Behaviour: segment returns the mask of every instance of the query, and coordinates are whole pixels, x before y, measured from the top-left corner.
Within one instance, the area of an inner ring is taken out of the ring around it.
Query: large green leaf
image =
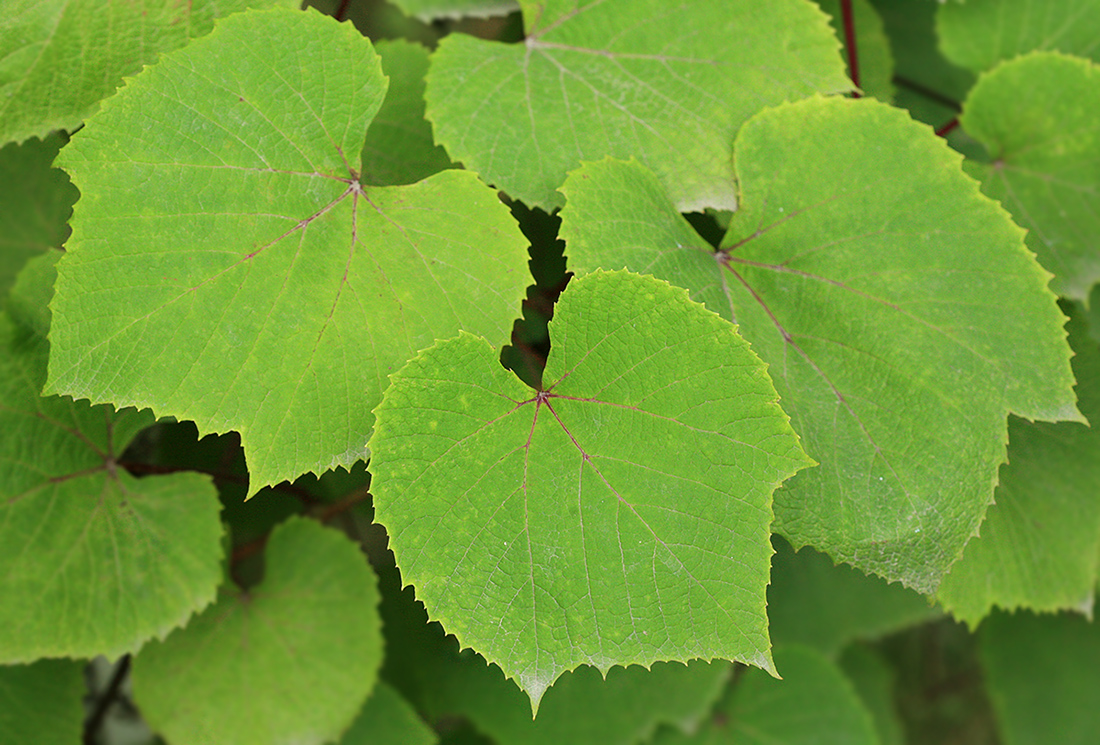
[[[954,615],[974,627],[995,605],[1005,609],[1026,608],[1039,611],[1071,609],[1092,613],[1100,554],[1100,427],[1100,352],[1081,318],[1070,320],[1071,341],[1077,353],[1073,361],[1081,410],[1093,424],[1092,428],[1076,422],[1032,423],[1012,417],[1009,426],[1008,462],[1001,470],[995,505],[990,508],[979,537],[973,538],[938,590],[938,600]]]
[[[879,745],[870,715],[840,669],[817,652],[795,645],[776,647],[775,659],[783,678],[779,680],[751,669],[738,679],[709,722],[696,734],[690,736],[667,728],[652,742],[657,745]]]
[[[59,248],[68,235],[67,221],[78,195],[65,173],[50,166],[64,142],[62,135],[54,134],[43,140],[31,139],[21,145],[9,144],[0,150],[0,306],[24,263],[31,257],[51,248]]]
[[[0,743],[15,745],[30,743],[37,745],[70,745],[80,741],[84,714],[82,699],[86,691],[83,673],[84,665],[73,661],[43,660],[32,665],[0,666]]]
[[[165,635],[211,601],[221,577],[221,531],[217,494],[207,477],[183,473],[137,480],[119,467],[117,460],[135,434],[154,420],[148,412],[122,411],[54,397],[41,398],[38,393],[45,378],[48,346],[36,323],[21,325],[0,314],[0,598],[0,662],[23,662],[43,657],[117,655],[137,649],[150,637]],[[50,282],[50,255],[33,260],[35,284]],[[21,277],[12,298],[49,297]],[[38,321],[28,310],[26,319]]]
[[[605,160],[574,171],[565,187],[562,234],[574,272],[600,267],[650,272],[683,286],[713,310],[734,321],[765,361],[797,432],[821,467],[802,472],[776,493],[776,529],[797,546],[809,544],[837,559],[928,594],[959,555],[984,515],[1004,453],[1007,411],[1034,419],[1077,419],[1063,318],[1046,284],[1048,277],[1023,245],[1022,230],[959,169],[960,157],[903,112],[874,101],[817,98],[768,110],[751,120],[737,137],[736,160],[742,203],[718,252],[693,232],[657,179],[638,164]]]
[[[1087,302],[1090,289],[1100,278],[1100,126],[1100,67],[1089,61],[1056,53],[1035,53],[1004,63],[980,79],[968,98],[960,121],[969,134],[985,145],[993,162],[966,161],[966,170],[981,181],[984,193],[1000,201],[1028,231],[1027,243],[1044,267],[1056,275],[1051,285],[1057,293]]]
[[[944,55],[957,64],[977,71],[990,70],[998,63],[1037,50],[1054,50],[1087,57],[1100,61],[1100,5],[1094,0],[965,0],[965,2],[941,2],[937,12],[936,25]]]
[[[1012,615],[997,613],[983,624],[979,639],[986,683],[998,720],[1000,734],[1005,745],[1032,745],[1036,743],[1057,743],[1061,745],[1093,745],[1100,730],[1100,708],[1096,704],[1100,681],[1100,625],[1075,615],[1037,616],[1026,613]]]
[[[138,73],[144,64],[153,63],[159,53],[182,47],[191,38],[209,33],[215,18],[246,8],[278,5],[297,7],[296,0],[190,0],[184,4],[176,0],[140,0],[133,2],[117,2],[110,0],[9,0],[0,16],[0,143],[24,140],[32,136],[44,137],[54,129],[72,129],[96,109],[99,101],[111,95],[127,75]]]
[[[353,721],[374,685],[382,654],[376,579],[359,548],[343,535],[312,520],[292,518],[272,531],[265,548],[265,575],[262,583],[244,592],[231,585],[223,588],[218,602],[166,640],[148,645],[133,661],[134,696],[150,726],[174,745],[198,743],[233,743],[237,745],[266,745],[270,743],[320,744],[336,739]]]
[[[506,192],[531,206],[552,207],[563,203],[555,190],[580,161],[607,155],[639,157],[657,173],[683,209],[732,208],[736,201],[729,158],[733,138],[742,123],[764,106],[820,92],[838,92],[850,89],[827,17],[808,0],[683,0],[671,3],[666,0],[530,0],[523,4],[527,41],[516,45],[488,42],[457,34],[444,39],[434,54],[427,84],[428,115],[438,140],[452,156]]]
[[[357,181],[364,134],[387,89],[376,54],[356,29],[315,13],[277,10],[239,14],[220,22],[214,32],[150,67],[111,99],[63,151],[61,160],[84,195],[75,210],[69,252],[59,265],[49,389],[98,402],[152,407],[158,414],[196,420],[201,432],[240,430],[248,460],[252,491],[309,472],[350,465],[367,455],[366,444],[387,375],[418,350],[461,329],[503,336],[519,308],[525,285],[526,242],[495,195],[468,172],[446,171],[409,187],[364,187]]]
[[[430,348],[392,377],[371,443],[376,517],[387,529],[404,580],[415,586],[431,617],[517,681],[536,705],[546,689],[561,673],[586,663],[600,668],[661,660],[738,659],[772,670],[764,611],[768,566],[771,493],[781,481],[808,463],[781,409],[762,365],[730,325],[663,282],[624,273],[601,273],[573,280],[556,307],[550,333],[553,343],[541,391],[531,390],[498,363],[498,350],[469,333]]]

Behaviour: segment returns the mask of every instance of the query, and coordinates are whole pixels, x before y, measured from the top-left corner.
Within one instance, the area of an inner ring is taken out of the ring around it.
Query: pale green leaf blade
[[[1043,271],[1023,245],[1022,231],[960,171],[958,155],[902,112],[874,101],[816,98],[766,111],[749,122],[739,136],[735,155],[743,202],[718,253],[690,234],[654,177],[636,164],[607,161],[585,165],[566,182],[562,232],[574,272],[599,267],[650,271],[685,285],[696,299],[734,321],[764,359],[806,451],[823,465],[800,474],[776,493],[777,531],[799,546],[809,544],[838,560],[928,593],[957,558],[985,513],[1004,452],[1007,411],[1035,419],[1077,419],[1063,321]]]
[[[795,645],[776,647],[775,654],[777,667],[783,679],[777,679],[750,668],[736,682],[709,722],[693,736],[665,729],[654,741],[654,745],[781,745],[877,745],[878,741],[869,712],[837,665],[811,649]]]
[[[86,691],[83,672],[84,664],[65,660],[42,660],[31,665],[0,666],[0,743],[15,745],[32,742],[36,745],[70,745],[80,741],[84,716],[82,699]]]
[[[836,655],[843,646],[856,639],[872,639],[928,620],[939,614],[924,597],[897,584],[890,585],[881,579],[868,576],[851,567],[834,565],[829,558],[808,548],[795,552],[781,540],[772,561],[772,579],[768,594],[769,631],[775,645],[796,643],[811,647],[831,657]]]
[[[238,430],[245,446],[253,492],[266,485],[352,463],[366,456],[372,413],[390,374],[418,349],[465,328],[495,338],[505,337],[523,296],[527,244],[496,195],[468,172],[446,171],[409,187],[362,187],[356,179],[364,134],[385,93],[384,79],[370,43],[351,26],[316,14],[279,10],[233,15],[210,34],[148,69],[105,105],[65,149],[62,160],[84,195],[76,207],[69,250],[59,266],[49,389],[98,402],[152,407],[158,414],[195,420],[202,432]]]
[[[985,679],[993,706],[998,716],[999,732],[1005,745],[1031,745],[1035,743],[1057,743],[1061,745],[1092,745],[1100,728],[1100,708],[1096,704],[1096,695],[1100,687],[1100,625],[1073,614],[1038,616],[1027,613],[1007,614],[997,613],[983,623],[979,639]]]
[[[20,145],[12,143],[0,150],[0,304],[8,293],[19,270],[28,259],[51,248],[59,248],[68,236],[67,222],[78,194],[63,171],[50,167],[64,141],[61,135],[55,133],[44,140],[32,139]]]
[[[981,181],[984,193],[1001,202],[1020,225],[1028,229],[1027,245],[1036,253],[1041,264],[1055,275],[1050,287],[1057,293],[1086,302],[1092,286],[1100,279],[1100,147],[1100,65],[1057,53],[1035,53],[1005,63],[980,78],[967,100],[960,120],[967,133],[985,145],[993,162],[967,161],[967,171]]]
[[[841,92],[850,89],[826,15],[806,0],[700,0],[688,3],[669,3],[664,0],[619,0],[615,2],[548,0],[525,4],[526,43],[509,45],[482,41],[458,34],[445,38],[433,56],[427,84],[428,117],[433,123],[436,137],[452,157],[480,173],[485,180],[531,206],[554,207],[563,204],[556,189],[579,162],[605,156],[638,157],[657,173],[682,209],[733,208],[737,198],[731,182],[730,151],[734,136],[744,121],[765,106],[819,92]]]
[[[860,90],[865,94],[886,102],[893,101],[894,89],[892,81],[894,65],[889,43],[882,19],[869,0],[855,0],[851,3],[856,41],[857,61],[860,77]],[[852,78],[850,68],[840,0],[814,0],[829,15],[834,32],[841,43],[848,75]]]
[[[771,670],[764,611],[769,555],[770,496],[777,484],[808,463],[778,405],[763,367],[728,323],[686,299],[683,291],[653,279],[624,273],[601,273],[573,280],[554,310],[545,392],[535,393],[498,364],[498,352],[483,340],[465,334],[427,350],[394,375],[378,414],[371,465],[377,520],[386,526],[404,580],[414,585],[430,616],[517,681],[536,705],[545,690],[561,673],[586,663],[600,668],[661,660],[740,659]]]
[[[992,69],[999,62],[1035,51],[1055,51],[1087,57],[1100,61],[1100,5],[1093,0],[967,0],[963,2],[940,3],[937,11],[936,26],[944,55],[956,64],[979,72]]]
[[[0,594],[5,600],[0,606],[0,662],[23,662],[43,657],[117,655],[138,649],[148,638],[165,635],[212,601],[221,575],[221,528],[216,491],[207,477],[189,473],[135,480],[115,462],[135,433],[154,421],[148,412],[123,411],[37,395],[45,378],[48,343],[30,328],[17,325],[0,314]]]
[[[435,732],[423,722],[409,703],[396,691],[386,683],[378,681],[363,708],[351,726],[340,740],[340,745],[434,745],[439,739]]]
[[[209,33],[215,18],[245,9],[274,6],[297,7],[295,0],[193,0],[184,4],[175,0],[142,0],[135,2],[112,2],[108,0],[15,0],[6,4],[0,22],[0,143],[24,140],[33,136],[44,137],[55,129],[71,130],[97,109],[98,103],[123,83],[124,76],[132,75],[156,60],[158,54],[182,47],[189,39]]]
[[[499,15],[505,15],[520,8],[517,0],[392,0],[393,3],[405,13],[427,23],[440,19],[454,19],[466,17],[482,18]]]
[[[430,125],[424,117],[424,77],[428,69],[428,50],[421,45],[401,40],[378,41],[374,47],[381,60],[382,70],[390,78],[389,86],[383,103],[370,125],[362,152],[361,183],[375,185],[410,184],[453,166],[444,149],[434,143]]]
[[[247,591],[225,586],[217,603],[164,641],[150,644],[134,658],[132,675],[135,698],[150,726],[174,744],[229,742],[240,745],[280,742],[318,745],[338,738],[352,722],[374,686],[382,655],[376,578],[358,547],[338,532],[306,518],[291,518],[271,532],[265,548],[264,581]]]
[[[1092,428],[1076,422],[1032,423],[1012,417],[1009,424],[1008,462],[1001,470],[994,503],[982,524],[980,535],[972,539],[939,588],[937,597],[947,610],[973,627],[995,606],[1008,610],[1024,608],[1036,611],[1078,610],[1087,614],[1092,613],[1100,554],[1100,501],[1096,497],[1100,478],[1100,372],[1100,352],[1081,318],[1070,318],[1070,340],[1076,352],[1073,363],[1081,412],[1093,423]]]

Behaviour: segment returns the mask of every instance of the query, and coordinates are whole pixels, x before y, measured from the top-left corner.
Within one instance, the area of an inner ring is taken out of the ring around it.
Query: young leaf
[[[222,742],[249,745],[283,742],[317,745],[337,739],[352,722],[373,688],[382,654],[376,579],[359,548],[343,535],[312,520],[292,518],[272,531],[265,549],[265,575],[262,584],[245,591],[225,586],[217,603],[167,639],[147,646],[133,661],[133,686],[136,700],[151,727],[173,743]]]
[[[86,690],[82,663],[66,660],[42,660],[32,665],[0,667],[0,742],[13,744],[30,743],[37,745],[70,745],[80,741],[84,714],[82,700]]]
[[[944,54],[954,63],[978,72],[992,69],[999,62],[1038,50],[1055,51],[1089,57],[1100,62],[1100,5],[1093,0],[967,0],[963,2],[939,3],[936,24]]]
[[[163,59],[118,92],[64,150],[61,160],[84,195],[77,207],[68,252],[59,267],[48,390],[100,402],[151,407],[159,414],[195,420],[202,432],[239,430],[248,460],[252,491],[312,471],[350,465],[367,455],[366,444],[387,375],[417,350],[462,329],[499,337],[507,332],[524,292],[526,242],[495,195],[468,172],[446,171],[409,187],[364,187],[358,180],[359,165],[350,160],[361,151],[368,126],[387,89],[372,45],[352,27],[315,13],[277,10],[235,15],[221,22],[212,34]]]
[[[778,680],[751,669],[738,679],[707,725],[694,735],[687,735],[666,729],[653,741],[654,745],[877,745],[878,741],[870,714],[841,670],[818,652],[797,645],[776,647],[776,663],[784,679]]]
[[[992,163],[965,161],[966,171],[982,182],[982,191],[1004,205],[1028,232],[1027,243],[1044,267],[1056,275],[1050,286],[1059,294],[1087,302],[1089,291],[1100,278],[1100,142],[1100,66],[1085,60],[1054,53],[1035,53],[1004,63],[980,79],[968,98],[960,121],[967,133],[984,144],[992,157]]]
[[[1077,419],[1062,315],[1046,285],[1048,277],[1023,245],[1022,230],[959,169],[960,157],[903,112],[874,101],[818,98],[766,110],[744,126],[735,149],[742,204],[718,253],[693,233],[655,177],[638,164],[607,160],[574,171],[563,190],[568,199],[562,228],[572,269],[621,268],[653,273],[682,285],[711,309],[736,322],[765,362],[809,454],[823,465],[798,475],[776,493],[777,530],[797,546],[809,544],[843,562],[930,594],[975,530],[991,500],[998,465],[1003,462],[1007,411],[1034,419]]]
[[[116,460],[136,433],[154,421],[149,412],[121,411],[53,397],[41,398],[38,393],[45,377],[48,344],[33,326],[22,326],[0,313],[0,598],[0,663],[31,661],[41,657],[118,655],[135,650],[153,636],[163,636],[212,601],[221,575],[221,528],[216,491],[206,476],[182,473],[137,480],[121,469]],[[26,287],[22,275],[12,297],[36,297],[43,293]],[[31,266],[53,260],[53,255],[34,260]]]
[[[509,46],[455,34],[443,39],[433,58],[427,81],[427,106],[437,139],[453,157],[479,172],[491,183],[529,205],[551,208],[563,204],[556,189],[580,161],[609,155],[640,158],[660,176],[681,209],[732,208],[736,202],[729,159],[731,142],[740,125],[764,106],[820,92],[841,92],[850,89],[827,17],[807,0],[699,0],[686,6],[664,0],[619,0],[612,2],[565,0],[529,0],[523,4],[527,41]]]
[[[175,0],[146,0],[142,2],[106,2],[102,0],[10,0],[0,18],[0,143],[19,142],[33,136],[44,137],[54,129],[73,129],[122,83],[124,76],[136,74],[144,64],[152,63],[159,53],[182,47],[190,39],[210,32],[214,18],[250,7],[297,6],[295,0],[190,0],[184,4]]]
[[[1009,424],[1008,463],[1002,467],[993,505],[982,525],[980,535],[969,542],[961,559],[953,566],[936,594],[940,602],[956,617],[975,627],[994,605],[1007,610],[1025,608],[1037,611],[1075,610],[1092,614],[1100,553],[1100,502],[1097,498],[1097,486],[1100,482],[1100,389],[1100,352],[1081,318],[1072,318],[1069,326],[1075,354],[1073,365],[1081,411],[1094,423],[1091,428],[1077,422],[1032,423],[1012,417]]]
[[[497,349],[469,334],[435,345],[392,376],[371,442],[376,519],[386,527],[404,580],[414,585],[430,616],[517,681],[537,706],[546,688],[564,672],[587,662],[605,672],[613,665],[699,658],[741,660],[772,670],[764,609],[769,555],[770,494],[780,482],[808,463],[779,405],[763,366],[731,326],[662,281],[621,273],[599,273],[573,280],[556,307],[550,333],[553,344],[540,391],[532,391],[499,364]]]

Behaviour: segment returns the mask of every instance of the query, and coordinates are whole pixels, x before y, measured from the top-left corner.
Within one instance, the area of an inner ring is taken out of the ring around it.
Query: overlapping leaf
[[[165,641],[148,645],[133,661],[134,696],[151,727],[173,743],[233,742],[237,745],[263,745],[274,742],[316,745],[335,740],[353,721],[373,687],[382,656],[381,632],[377,609],[378,597],[375,577],[359,548],[338,532],[302,518],[292,518],[272,531],[265,548],[265,576],[261,584],[246,591],[225,587],[217,603]]]
[[[573,280],[557,306],[550,333],[553,344],[540,393],[530,389],[498,364],[498,352],[482,339],[466,334],[428,349],[394,376],[378,413],[371,466],[377,520],[386,526],[404,580],[414,585],[430,616],[517,681],[536,705],[546,689],[561,673],[586,663],[607,671],[612,665],[698,658],[736,659],[771,669],[764,605],[768,571],[771,492],[784,479],[807,463],[760,363],[730,325],[661,281],[623,273],[601,273]]]
[[[82,699],[86,691],[83,673],[83,664],[66,660],[44,660],[31,665],[7,666],[0,667],[0,743],[34,743],[38,745],[70,745],[80,740],[84,715]]]
[[[0,27],[0,142],[21,141],[33,136],[44,137],[56,129],[72,129],[95,110],[99,101],[111,95],[127,76],[140,72],[142,65],[154,62],[158,54],[182,47],[190,39],[210,32],[214,18],[247,8],[276,6],[297,7],[295,0],[194,0],[184,3],[173,0],[143,0],[139,2],[111,2],[107,0],[13,0],[5,5]]]
[[[210,479],[193,473],[136,479],[124,471],[116,461],[134,435],[154,420],[148,412],[122,411],[37,394],[45,378],[48,344],[36,330],[37,319],[28,313],[29,326],[16,323],[0,314],[0,598],[0,662],[24,662],[42,657],[118,655],[137,649],[150,637],[163,636],[212,601],[221,575],[219,504]],[[22,277],[13,296],[43,297],[43,292],[25,286]],[[37,264],[53,259],[48,255],[31,262]]]
[[[439,739],[437,734],[423,722],[410,704],[388,684],[378,681],[359,715],[341,739],[339,745],[434,745]]]
[[[1100,61],[1100,6],[1093,0],[967,0],[963,2],[940,3],[937,12],[936,26],[944,54],[956,64],[978,71],[990,70],[999,62],[1034,51],[1057,51],[1087,57]]]
[[[526,243],[495,195],[468,172],[448,171],[408,187],[364,187],[355,158],[387,88],[371,45],[354,28],[316,14],[277,10],[239,14],[222,21],[212,34],[171,55],[133,80],[66,147],[61,160],[84,195],[75,210],[69,252],[59,266],[49,389],[94,401],[153,407],[158,414],[196,420],[201,431],[239,430],[247,454],[252,491],[299,475],[352,464],[365,456],[372,415],[390,373],[417,350],[462,328],[497,336],[508,330],[524,290]]]
[[[583,160],[609,155],[639,157],[659,175],[681,209],[730,208],[736,203],[729,160],[732,139],[744,121],[765,106],[817,92],[838,92],[850,89],[827,18],[807,0],[695,0],[671,3],[664,0],[533,0],[523,3],[526,43],[510,45],[487,42],[461,35],[447,36],[434,54],[427,86],[428,113],[438,141],[456,158],[501,189],[531,206],[561,206],[561,196],[555,192],[569,170]]]
[[[1092,428],[1080,423],[1031,423],[1013,418],[1009,425],[1008,462],[1001,470],[995,501],[981,527],[981,534],[968,544],[961,560],[954,565],[939,589],[938,598],[951,613],[974,627],[995,605],[1005,609],[1025,608],[1037,611],[1076,610],[1092,614],[1100,554],[1100,428],[1100,353],[1080,317],[1071,321],[1071,341],[1077,353],[1073,360],[1081,411],[1093,424]]]
[[[425,22],[429,22],[443,18],[482,17],[507,14],[518,9],[520,4],[515,0],[393,0],[393,4],[410,16],[414,16]]]
[[[1053,273],[1052,290],[1085,302],[1091,288],[1100,278],[1100,150],[1100,66],[1085,60],[1056,53],[1036,53],[1003,64],[980,79],[968,98],[960,121],[968,133],[986,146],[992,162],[966,161],[966,170],[981,181],[984,193],[1000,201],[1028,231],[1027,243],[1044,267]]]
[[[575,171],[563,189],[568,199],[561,228],[573,270],[623,267],[664,277],[691,290],[692,296],[733,321],[766,362],[794,426],[821,467],[801,473],[776,494],[777,530],[798,546],[810,544],[837,559],[929,593],[973,534],[991,500],[997,469],[1003,461],[1007,411],[1035,419],[1077,419],[1063,318],[1046,286],[1047,276],[1023,245],[1022,231],[959,170],[960,157],[902,112],[873,101],[817,98],[763,112],[748,123],[737,138],[736,161],[742,202],[718,253],[692,231],[654,176],[635,163],[606,160]]]

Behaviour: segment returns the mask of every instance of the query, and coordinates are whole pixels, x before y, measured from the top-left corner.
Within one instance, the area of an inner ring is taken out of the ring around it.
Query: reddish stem
[[[860,88],[860,76],[856,43],[856,33],[854,15],[851,0],[841,0],[841,9],[850,76],[856,88]],[[853,98],[860,98],[862,94],[857,90],[852,92]]]
[[[952,119],[948,122],[935,130],[935,134],[941,137],[945,136],[954,129],[959,126],[959,120],[957,117]]]

